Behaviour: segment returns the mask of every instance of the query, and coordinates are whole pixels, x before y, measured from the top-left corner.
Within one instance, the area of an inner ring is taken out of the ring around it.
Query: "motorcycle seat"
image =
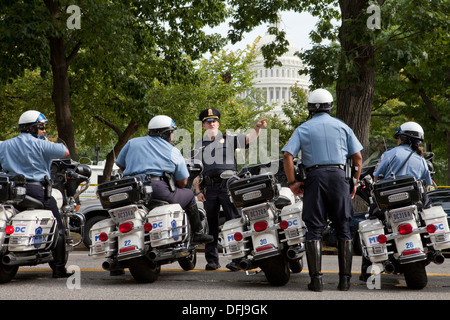
[[[27,209],[44,209],[44,204],[40,201],[28,195],[26,195],[22,201],[18,203],[15,207],[20,211],[23,211]]]
[[[169,202],[157,199],[151,199],[146,205],[146,207],[150,210],[151,210],[157,207],[169,204]]]
[[[285,196],[281,195],[275,200],[275,206],[277,209],[281,209],[286,206],[292,204],[291,200]]]

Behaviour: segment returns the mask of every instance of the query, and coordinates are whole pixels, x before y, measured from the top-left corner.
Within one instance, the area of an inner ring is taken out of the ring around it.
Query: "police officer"
[[[123,172],[124,176],[136,176],[145,182],[151,180],[152,190],[153,188],[152,198],[162,200],[171,203],[178,203],[187,213],[193,233],[193,242],[200,243],[213,241],[213,237],[203,233],[203,228],[200,215],[193,192],[189,189],[185,188],[188,180],[189,174],[185,161],[180,151],[171,144],[173,137],[173,131],[177,129],[176,125],[170,117],[163,115],[159,115],[152,118],[148,124],[148,135],[129,140],[120,153],[116,161],[117,165]],[[172,174],[175,181],[175,185],[171,186],[171,179],[166,179],[164,174]]]
[[[384,178],[389,178],[391,174],[398,175],[408,175],[413,176],[419,180],[421,179],[425,181],[428,190],[433,190],[435,186],[426,160],[424,159],[421,144],[424,140],[424,132],[422,127],[416,122],[406,122],[399,127],[393,137],[397,140],[397,147],[384,152],[377,164],[373,175],[375,181]],[[367,269],[371,264],[369,260],[363,257],[360,280],[366,281],[370,274],[367,273]],[[372,205],[369,214],[372,215],[377,215],[376,205]],[[424,206],[429,206],[429,200],[425,193]]]
[[[49,123],[45,116],[38,111],[30,110],[23,113],[19,119],[19,130],[21,133],[17,137],[7,140],[0,144],[0,162],[4,172],[13,175],[23,175],[27,181],[26,190],[26,194],[42,202],[45,208],[51,210],[57,222],[58,232],[56,245],[52,252],[54,261],[53,277],[58,278],[66,277],[70,276],[65,267],[66,262],[65,239],[65,231],[57,205],[56,200],[52,197],[47,195],[46,189],[51,176],[50,169],[52,160],[66,157],[70,154],[64,144],[56,143],[52,143],[46,140],[45,136],[46,130],[45,126]]]
[[[248,148],[250,142],[258,137],[261,129],[267,126],[266,119],[260,120],[249,134],[245,135],[235,135],[223,134],[219,131],[221,112],[213,107],[202,111],[199,116],[205,130],[205,134],[202,140],[197,142],[194,149],[199,151],[195,157],[202,160],[204,167],[203,175],[204,179],[202,186],[194,182],[197,197],[199,201],[204,202],[204,208],[207,214],[210,235],[214,236],[214,241],[205,245],[205,257],[207,261],[206,270],[215,270],[220,267],[217,247],[219,227],[219,213],[221,205],[227,221],[241,216],[236,207],[230,200],[226,185],[226,179],[221,179],[221,174],[225,171],[229,170],[236,171],[237,169],[235,154],[236,149]],[[232,271],[236,271],[239,269],[236,259],[225,266]]]
[[[434,188],[434,184],[426,161],[423,157],[423,150],[420,146],[424,139],[424,132],[421,126],[415,122],[406,122],[400,126],[394,136],[397,141],[397,147],[387,151],[382,155],[374,171],[374,180],[376,180],[389,177],[392,172],[395,175],[411,175],[418,179],[424,179],[428,188]]]
[[[322,232],[327,223],[327,215],[336,229],[338,244],[339,282],[338,289],[344,291],[349,290],[350,284],[352,257],[352,238],[349,225],[353,214],[352,198],[356,192],[356,185],[351,193],[349,183],[345,176],[344,168],[347,158],[351,157],[354,165],[357,169],[353,179],[359,179],[362,161],[361,154],[362,146],[352,131],[346,124],[330,115],[333,105],[332,95],[326,90],[322,89],[312,91],[308,98],[308,109],[312,118],[299,126],[295,131],[287,144],[282,150],[284,154],[284,167],[290,189],[296,195],[303,195],[303,219],[307,227],[306,242],[306,250],[307,260],[311,282],[307,287],[313,291],[322,291],[321,254],[321,244]],[[302,151],[301,158],[307,174],[306,180],[301,182],[295,180],[293,160],[300,150]]]

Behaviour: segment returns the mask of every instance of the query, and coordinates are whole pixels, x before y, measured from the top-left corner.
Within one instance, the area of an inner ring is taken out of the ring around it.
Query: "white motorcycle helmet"
[[[25,112],[20,116],[18,124],[19,126],[19,131],[23,132],[30,133],[36,136],[37,134],[37,127],[39,124],[43,125],[45,124],[49,124],[49,122],[45,116],[41,112],[33,110],[30,110]]]
[[[173,119],[165,115],[159,115],[154,117],[149,121],[148,126],[148,135],[151,136],[159,136],[164,139],[164,140],[169,141],[170,133],[171,133],[178,128],[173,120]]]
[[[406,122],[399,127],[394,135],[394,138],[399,138],[404,142],[415,142],[419,144],[419,143],[424,141],[424,133],[423,129],[418,123],[414,122]]]
[[[333,108],[333,98],[330,92],[324,89],[317,89],[313,91],[309,94],[308,101],[308,109],[310,113],[323,112],[330,112]]]

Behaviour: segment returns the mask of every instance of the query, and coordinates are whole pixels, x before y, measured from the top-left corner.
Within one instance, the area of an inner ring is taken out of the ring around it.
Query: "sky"
[[[312,48],[312,44],[309,38],[310,31],[314,29],[318,18],[314,17],[310,14],[306,12],[299,13],[295,12],[281,12],[281,19],[280,28],[286,32],[287,38],[293,42],[301,51]],[[258,36],[264,36],[268,28],[269,24],[262,24],[249,33],[246,33],[244,39],[240,42],[234,45],[229,45],[225,48],[231,50],[245,49],[247,45],[251,45]],[[225,36],[228,30],[228,25],[225,23],[220,26],[213,29],[212,30]]]

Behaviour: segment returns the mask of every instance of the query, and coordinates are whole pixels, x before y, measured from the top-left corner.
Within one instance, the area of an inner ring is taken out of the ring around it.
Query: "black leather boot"
[[[319,292],[323,291],[323,286],[321,269],[322,255],[322,247],[321,240],[307,240],[305,243],[308,268],[311,281],[308,285],[308,289],[312,291]]]
[[[66,243],[65,238],[65,234],[64,230],[58,230],[58,236],[55,248],[53,249],[52,253],[54,261],[53,274],[53,278],[66,278],[70,277],[73,273],[68,273],[65,267],[66,263],[66,249],[65,247]]]
[[[352,266],[353,248],[353,244],[352,240],[338,240],[338,251],[339,273],[339,280],[338,289],[342,291],[348,291],[350,288],[351,270]]]
[[[185,208],[185,210],[189,218],[190,223],[193,235],[193,242],[196,243],[209,243],[214,241],[214,237],[211,235],[205,234],[203,231],[203,226],[201,222],[200,212],[199,212],[197,204],[192,205],[192,206]]]

